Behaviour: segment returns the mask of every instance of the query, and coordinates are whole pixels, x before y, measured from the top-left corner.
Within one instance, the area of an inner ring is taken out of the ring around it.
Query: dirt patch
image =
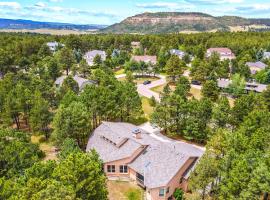
[[[40,136],[32,135],[31,138],[32,143],[37,144],[39,144],[40,151],[41,150],[45,153],[45,157],[44,159],[45,161],[50,160],[57,160],[57,153],[56,148],[52,143],[48,142],[40,142],[40,141],[43,136]]]

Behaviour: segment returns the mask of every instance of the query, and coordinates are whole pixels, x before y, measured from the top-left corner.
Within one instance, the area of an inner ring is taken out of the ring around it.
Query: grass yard
[[[39,144],[40,151],[41,150],[45,153],[45,157],[44,159],[45,161],[50,160],[57,160],[57,155],[55,151],[55,148],[52,143],[48,142],[43,142],[41,141],[43,136],[32,135],[31,138],[32,143],[37,144]]]
[[[121,69],[117,71],[116,70],[115,75],[118,75],[125,74],[125,70],[123,69]]]
[[[137,79],[136,77],[134,81],[136,82],[134,83],[141,84],[145,81],[147,80],[151,81],[155,81],[159,79],[160,78],[154,77],[138,77]]]
[[[140,187],[133,183],[121,181],[108,181],[107,183],[109,194],[109,200],[143,200],[143,194],[144,192]]]
[[[190,94],[191,98],[192,96],[199,100],[200,98],[201,100],[202,94],[201,96],[201,91],[199,89],[191,87]],[[160,93],[162,92],[165,86],[166,85],[163,85],[159,86],[156,87],[150,89],[155,92]],[[170,86],[171,90],[173,91],[175,90],[175,86]]]
[[[192,96],[196,99],[198,100],[202,98],[201,91],[202,90],[192,87],[191,86],[190,95]]]
[[[159,86],[156,87],[150,89],[155,92],[160,93],[162,92],[165,86],[166,85],[163,85]]]
[[[142,102],[142,108],[146,118],[149,120],[150,118],[150,116],[153,112],[153,107],[150,105],[149,100],[148,98],[144,97],[141,98]]]

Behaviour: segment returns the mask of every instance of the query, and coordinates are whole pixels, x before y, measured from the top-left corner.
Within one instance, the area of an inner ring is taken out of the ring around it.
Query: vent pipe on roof
[[[139,139],[143,138],[142,137],[141,134],[141,130],[139,129],[137,129],[132,132],[134,138]]]

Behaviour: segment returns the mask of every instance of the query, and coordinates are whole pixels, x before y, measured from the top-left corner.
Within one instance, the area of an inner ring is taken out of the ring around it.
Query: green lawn
[[[121,181],[108,181],[107,184],[109,193],[109,197],[108,195],[109,200],[143,200],[143,190],[135,184],[133,183]]]
[[[117,71],[116,70],[115,75],[120,75],[125,73],[125,70],[123,69],[121,69]]]
[[[163,85],[159,86],[156,87],[150,89],[155,92],[160,93],[162,92],[165,86],[166,85]]]
[[[200,100],[202,97],[201,92],[202,91],[196,88],[191,87],[190,94],[192,96],[196,99]]]
[[[145,81],[147,80],[151,81],[155,81],[159,79],[160,78],[152,77],[139,77],[135,79],[135,83],[140,84],[141,84]]]
[[[153,112],[153,107],[150,105],[149,100],[148,98],[144,97],[141,98],[142,102],[142,108],[146,118],[149,120],[150,118],[150,116]]]

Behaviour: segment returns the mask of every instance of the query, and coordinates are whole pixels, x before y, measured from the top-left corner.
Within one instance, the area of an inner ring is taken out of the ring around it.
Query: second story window
[[[170,189],[170,187],[167,187],[166,193],[169,193]]]
[[[107,172],[110,173],[115,173],[115,165],[107,165]]]
[[[125,165],[120,165],[119,171],[121,172],[119,173],[128,173],[128,167]]]
[[[165,190],[166,189],[162,188],[160,189],[159,190],[159,196],[161,197],[165,196]]]

